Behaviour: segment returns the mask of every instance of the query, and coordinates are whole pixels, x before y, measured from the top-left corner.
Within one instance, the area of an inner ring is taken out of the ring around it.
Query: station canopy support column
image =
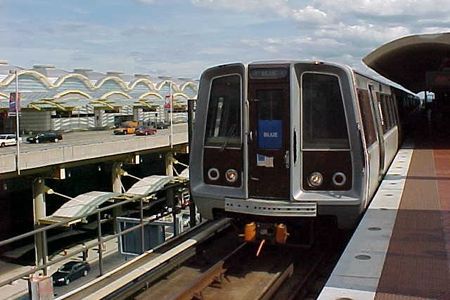
[[[122,162],[114,162],[112,165],[112,191],[116,193],[122,193],[122,184],[121,180],[122,174]]]
[[[33,185],[32,189],[33,193],[33,210],[34,226],[37,227],[40,219],[46,217],[46,204],[45,193],[46,187],[44,178],[38,177],[33,181]],[[45,238],[43,232],[35,234],[35,253],[36,265],[44,263],[47,261],[46,255],[44,250],[45,248]]]
[[[121,179],[123,172],[122,168],[123,164],[122,162],[114,162],[112,165],[112,192],[121,194],[123,192],[122,189],[122,183]],[[112,213],[114,218],[115,219],[122,214],[122,206],[119,206],[114,208],[113,209]],[[117,222],[114,222],[114,229],[116,234],[119,230]]]
[[[169,176],[173,176],[173,171],[174,163],[173,165],[174,160],[173,153],[171,152],[167,152],[165,155],[165,163],[166,175]]]

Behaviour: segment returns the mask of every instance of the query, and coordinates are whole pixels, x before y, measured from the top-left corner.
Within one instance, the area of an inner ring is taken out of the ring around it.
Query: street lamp
[[[69,200],[73,200],[74,198],[71,197],[57,192],[50,188],[46,186],[45,188],[45,192],[50,195],[52,194],[57,195],[61,197]]]
[[[140,178],[131,174],[127,173],[129,172],[123,171],[122,175],[125,176],[127,176],[135,179],[139,181],[143,179],[141,178]]]
[[[16,149],[17,153],[16,157],[17,171],[19,176],[20,174],[20,139],[19,118],[19,107],[20,103],[19,101],[18,74],[18,70],[16,69],[14,70],[10,70],[9,73],[15,75],[15,95],[14,100],[15,104],[16,124]]]
[[[170,112],[169,116],[170,120],[170,134],[169,139],[170,143],[170,147],[173,148],[173,101],[172,88],[172,84],[171,77],[164,76],[160,76],[158,77],[166,81],[166,83],[169,83],[169,94],[170,108],[169,106]]]

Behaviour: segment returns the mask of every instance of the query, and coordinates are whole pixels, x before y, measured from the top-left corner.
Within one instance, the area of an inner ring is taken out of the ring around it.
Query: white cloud
[[[192,4],[199,6],[217,10],[224,10],[222,9],[233,11],[249,13],[258,13],[266,15],[273,15],[289,19],[299,22],[310,23],[324,23],[329,22],[327,13],[316,8],[311,5],[308,5],[303,8],[295,8],[290,5],[287,0],[192,0]]]
[[[241,40],[241,47],[245,49],[250,53],[258,53],[258,57],[250,57],[250,59],[287,59],[310,60],[316,59],[325,60],[330,60],[336,52],[332,49],[339,49],[346,46],[335,39],[322,38],[302,37],[293,38],[291,37],[287,37],[282,39],[269,38],[265,39],[245,39]]]
[[[330,22],[328,14],[320,10],[315,8],[312,6],[308,5],[303,9],[296,9],[292,10],[292,14],[293,19],[299,22],[311,23],[322,24]]]
[[[119,69],[125,72],[145,72],[149,70],[176,76],[194,76],[207,66],[233,61],[249,61],[271,59],[316,59],[339,62],[363,69],[361,58],[374,49],[389,41],[411,34],[450,31],[450,9],[449,0],[254,0],[132,0],[131,4],[124,1],[113,1],[114,5],[93,7],[82,1],[70,6],[76,17],[67,16],[54,5],[56,11],[49,10],[49,17],[35,18],[30,5],[25,6],[19,2],[0,0],[0,7],[7,9],[18,7],[0,19],[0,40],[15,42],[1,45],[2,58],[18,64],[28,66],[34,63],[48,63],[64,66],[82,66],[106,70]],[[109,17],[120,14],[120,19]],[[170,14],[170,18],[164,18],[165,14]],[[46,0],[50,3],[57,0]]]
[[[364,44],[379,44],[410,34],[410,30],[406,27],[402,26],[386,27],[382,24],[374,25],[376,24],[367,24],[351,25],[340,23],[334,26],[326,27],[317,30],[316,35],[320,37],[334,39],[344,41],[348,43],[357,42],[364,42]]]
[[[144,4],[152,4],[156,2],[156,0],[135,0],[136,2]]]
[[[276,14],[281,15],[289,14],[290,10],[287,0],[192,0],[192,4],[199,6],[214,9],[227,9],[235,11],[244,12],[271,11]]]
[[[427,27],[423,27],[420,31],[421,34],[433,34],[439,32],[450,32],[450,22],[449,25],[446,27],[432,27],[434,26]]]
[[[450,12],[450,6],[448,0],[361,0],[357,1],[339,0],[315,0],[314,3],[319,7],[328,11],[334,11],[337,13],[356,13],[364,15],[383,16],[408,15],[413,16],[423,16],[432,14],[437,15],[435,14],[441,15]]]

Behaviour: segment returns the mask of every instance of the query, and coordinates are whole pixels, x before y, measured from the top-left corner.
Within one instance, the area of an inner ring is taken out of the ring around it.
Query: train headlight
[[[218,180],[220,176],[219,170],[216,168],[210,168],[207,173],[209,180],[214,181]]]
[[[310,174],[307,180],[308,184],[312,187],[318,187],[322,185],[323,181],[323,177],[321,173],[319,172],[314,172]]]
[[[333,184],[337,186],[341,186],[345,185],[347,179],[345,174],[341,172],[337,172],[333,174],[332,179]]]
[[[235,183],[238,178],[238,174],[236,170],[234,169],[228,169],[225,174],[225,176],[226,180],[230,183]]]

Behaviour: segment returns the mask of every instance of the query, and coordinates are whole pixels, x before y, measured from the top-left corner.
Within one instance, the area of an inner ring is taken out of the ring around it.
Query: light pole
[[[165,76],[159,76],[159,78],[165,80],[165,83],[169,83],[169,103],[170,107],[169,107],[170,131],[169,135],[170,133],[169,139],[170,147],[173,148],[173,101],[172,88],[172,84],[171,77]]]
[[[18,175],[20,175],[20,138],[19,117],[19,108],[20,102],[19,98],[18,75],[18,70],[16,69],[14,70],[10,70],[10,74],[14,74],[15,76],[15,95],[14,99],[15,103],[16,125],[16,153],[17,151],[16,158],[16,164]]]
[[[170,104],[170,147],[173,148],[173,103],[172,86],[172,81],[169,81],[169,86]]]

